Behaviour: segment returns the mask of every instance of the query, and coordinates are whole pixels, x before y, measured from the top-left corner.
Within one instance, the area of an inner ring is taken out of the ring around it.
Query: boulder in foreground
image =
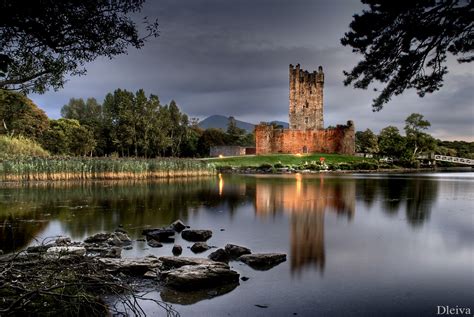
[[[105,265],[109,271],[116,272],[121,272],[128,275],[135,276],[142,276],[149,271],[157,270],[161,263],[156,257],[152,256],[146,256],[148,257],[133,259],[120,259],[104,258],[100,258],[98,261]]]
[[[175,230],[176,232],[180,232],[183,231],[186,227],[186,225],[180,220],[176,220],[169,226]]]
[[[282,253],[263,253],[259,254],[248,254],[240,256],[237,260],[244,262],[252,268],[258,270],[268,270],[281,263],[286,261],[286,254]]]
[[[193,242],[203,242],[208,240],[212,235],[212,231],[210,230],[183,230],[181,234],[183,239]]]
[[[208,243],[202,242],[195,242],[191,247],[191,251],[195,253],[201,253],[211,248],[206,244]]]
[[[181,246],[179,245],[174,245],[172,249],[172,251],[173,255],[178,256],[182,254],[182,250],[183,251]]]
[[[142,233],[146,236],[147,240],[155,240],[164,243],[170,242],[174,242],[174,236],[175,232],[173,229],[165,228],[157,228],[155,229],[150,229],[142,230],[144,231]]]
[[[229,254],[230,258],[235,259],[243,255],[247,254],[251,254],[251,250],[248,248],[242,246],[231,244],[227,244],[225,247],[225,251]]]
[[[184,257],[164,256],[159,258],[163,270],[168,270],[183,267],[181,266],[191,265],[214,264],[215,262],[208,259],[202,258]]]
[[[235,284],[239,282],[239,274],[235,271],[231,270],[228,265],[218,262],[213,262],[212,264],[190,265],[186,265],[174,270],[162,272],[160,276],[165,286],[174,289],[182,291],[193,291],[221,286],[231,284]]]
[[[214,261],[226,263],[228,263],[230,259],[229,254],[223,249],[220,248],[218,249],[210,254],[209,254],[208,258]]]

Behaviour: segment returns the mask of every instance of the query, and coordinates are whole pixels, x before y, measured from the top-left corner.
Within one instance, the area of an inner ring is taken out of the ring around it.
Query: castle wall
[[[312,73],[301,70],[299,64],[294,67],[289,64],[289,129],[278,129],[270,125],[262,123],[255,128],[256,148],[256,154],[285,153],[291,154],[302,153],[336,153],[353,155],[355,152],[355,131],[353,121],[348,121],[346,125],[339,125],[335,128],[328,129],[324,129],[323,108],[323,97],[324,75],[322,67]]]
[[[289,69],[289,121],[290,129],[300,130],[313,129],[324,129],[323,110],[323,97],[324,75],[321,65],[318,71],[310,72],[301,70],[299,64],[294,67],[290,64]]]
[[[282,129],[277,129],[270,125],[264,124],[260,124],[255,128],[256,146],[256,154],[284,153],[290,154],[303,153],[332,153],[347,154],[351,155],[355,153],[355,131],[353,121],[348,121],[347,125],[339,125],[335,128],[320,130],[304,130]]]

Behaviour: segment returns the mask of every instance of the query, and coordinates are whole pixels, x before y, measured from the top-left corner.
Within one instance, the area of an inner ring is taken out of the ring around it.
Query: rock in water
[[[250,249],[245,247],[232,244],[228,244],[225,246],[225,250],[229,255],[231,259],[235,259],[243,255],[247,254],[251,254],[251,250]]]
[[[121,258],[122,247],[121,249],[121,247],[113,246],[115,247],[111,247],[108,251],[107,250],[104,256],[106,258]]]
[[[187,265],[170,271],[162,272],[161,277],[165,286],[182,291],[193,291],[201,289],[216,287],[228,284],[234,284],[239,282],[239,275],[236,271],[230,270],[228,266],[219,262],[213,262],[213,264],[191,265]]]
[[[107,244],[114,246],[120,246],[124,244],[115,234],[112,234],[108,240],[107,241],[106,240]]]
[[[193,242],[200,242],[207,241],[212,235],[212,231],[210,230],[183,230],[181,234],[183,239]]]
[[[156,257],[152,256],[148,256],[144,258],[132,259],[120,259],[104,258],[100,258],[98,261],[104,264],[107,268],[109,270],[113,272],[121,272],[128,275],[137,276],[143,276],[147,272],[151,271],[155,271],[161,263]]]
[[[179,245],[174,245],[172,249],[172,251],[173,255],[178,256],[182,254],[182,247]]]
[[[111,236],[111,234],[109,233],[98,233],[94,235],[89,237],[84,240],[85,243],[99,243],[107,241]]]
[[[147,241],[147,243],[150,247],[157,248],[155,247],[160,247],[164,246],[158,241],[154,239],[151,239]]]
[[[66,246],[70,244],[71,244],[71,239],[70,237],[60,236],[55,240],[55,244],[58,246]]]
[[[162,228],[158,229],[146,230],[142,231],[145,232],[142,234],[146,235],[147,240],[149,239],[153,239],[163,243],[168,242],[174,242],[174,238],[173,237],[175,233],[175,231],[171,229],[167,228]]]
[[[117,231],[113,234],[124,244],[131,244],[132,240],[131,239],[126,233]]]
[[[225,250],[220,248],[210,254],[209,254],[208,258],[214,261],[226,263],[228,263],[230,259],[229,255]]]
[[[164,256],[159,258],[162,264],[162,269],[165,270],[169,270],[175,268],[177,268],[188,265],[194,265],[211,264],[209,265],[215,264],[215,262],[211,260],[203,258],[180,257],[168,256]]]
[[[176,220],[169,226],[175,230],[176,232],[180,232],[183,231],[186,227],[186,225],[180,220]]]
[[[248,254],[240,256],[237,260],[241,261],[245,263],[254,269],[259,270],[268,270],[281,263],[286,261],[286,254],[280,253],[263,253],[261,254]]]
[[[49,254],[66,255],[73,255],[84,256],[87,250],[83,247],[67,246],[58,246],[56,247],[52,247],[48,248],[46,252]]]
[[[210,247],[206,244],[208,243],[202,242],[195,242],[191,247],[191,251],[195,253],[200,253],[205,251],[209,249]]]

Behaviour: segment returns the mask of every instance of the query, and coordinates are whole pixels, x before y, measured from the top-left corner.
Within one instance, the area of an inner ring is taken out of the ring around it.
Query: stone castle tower
[[[298,63],[295,68],[290,63],[289,68],[289,128],[295,130],[319,130],[324,129],[323,110],[323,97],[324,75],[322,67],[320,65],[318,71],[310,72],[301,70]]]

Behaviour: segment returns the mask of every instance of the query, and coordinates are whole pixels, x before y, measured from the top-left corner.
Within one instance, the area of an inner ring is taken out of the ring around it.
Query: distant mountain
[[[220,115],[212,115],[203,120],[199,122],[199,126],[204,129],[213,128],[221,129],[225,131],[228,127],[229,117],[224,116]],[[249,133],[253,132],[255,125],[251,123],[235,119],[237,127],[244,129]],[[284,128],[288,128],[288,123],[281,121],[275,121],[271,122],[278,125],[282,125]]]
[[[283,126],[283,128],[288,129],[289,127],[289,123],[282,121],[271,121],[273,122],[269,122],[277,125]]]

